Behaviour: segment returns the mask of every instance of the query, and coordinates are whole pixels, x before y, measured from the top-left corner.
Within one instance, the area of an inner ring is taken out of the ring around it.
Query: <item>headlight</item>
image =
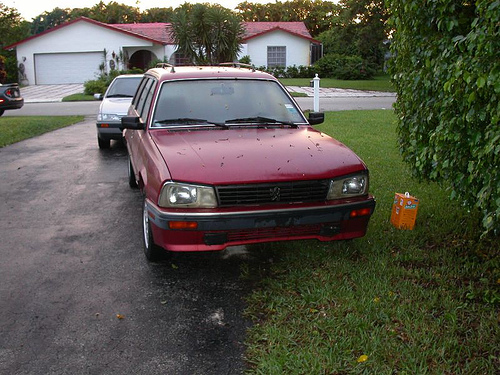
[[[331,181],[327,198],[329,200],[351,197],[364,195],[368,193],[368,189],[369,181],[367,173],[363,173],[337,179]]]
[[[109,114],[103,113],[105,114],[99,113],[97,117],[97,120],[100,121],[117,121],[117,122],[121,121],[121,117],[123,117],[123,116],[116,114]]]
[[[214,189],[211,187],[179,183],[171,182],[166,182],[163,186],[160,195],[158,203],[160,207],[168,207],[181,208],[185,207],[194,208],[213,208],[217,207],[217,202]]]

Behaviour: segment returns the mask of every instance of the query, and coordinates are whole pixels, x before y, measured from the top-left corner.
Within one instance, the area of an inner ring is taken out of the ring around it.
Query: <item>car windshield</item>
[[[221,126],[265,124],[266,125],[293,125],[307,122],[300,111],[277,82],[264,80],[230,79],[207,79],[203,80],[184,80],[163,82],[156,105],[151,127],[161,127],[203,125],[207,126],[214,125]]]
[[[141,77],[130,77],[126,78],[118,78],[113,81],[106,94],[106,97],[128,97],[132,98],[134,95],[141,80]]]

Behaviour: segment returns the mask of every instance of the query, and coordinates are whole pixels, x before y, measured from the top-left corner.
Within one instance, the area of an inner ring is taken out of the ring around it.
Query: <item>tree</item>
[[[391,23],[395,30],[392,46],[395,57],[391,69],[397,91],[397,100],[395,109],[399,119],[398,126],[400,148],[404,159],[417,177],[443,183],[450,189],[450,197],[460,199],[467,207],[481,210],[485,232],[500,234],[500,128],[500,1],[480,0],[474,2],[450,0],[428,0],[423,8],[419,0],[391,0],[389,4],[391,13]]]
[[[191,5],[186,3],[184,5],[176,9],[172,18],[172,36],[178,47],[176,52],[181,54],[195,64],[217,64],[223,62],[229,62],[235,60],[240,49],[240,45],[244,32],[241,20],[236,14],[229,10],[218,5],[200,4]]]
[[[3,48],[19,41],[29,36],[29,23],[22,19],[18,11],[14,8],[10,8],[1,3],[0,4],[0,57],[2,58],[4,66],[2,76],[2,82],[18,82],[18,64],[15,51],[6,51]]]
[[[100,22],[112,24],[140,22],[141,18],[141,13],[139,8],[117,3],[117,2],[112,1],[107,4],[101,1],[91,8],[89,12],[89,17]]]
[[[132,23],[141,21],[142,14],[139,8],[117,3],[113,1],[106,4],[102,1],[90,8],[78,8],[68,9],[54,8],[52,11],[43,13],[34,18],[31,24],[31,34],[35,35],[66,22],[76,19],[83,16],[93,19],[100,22],[113,24],[118,23]],[[155,21],[146,21],[149,22],[157,22]]]
[[[327,30],[332,26],[331,20],[338,12],[339,7],[331,1],[313,0],[290,0],[292,1],[269,3],[263,4],[247,2],[240,3],[236,8],[242,17],[244,21],[251,22],[285,22],[300,21],[304,22],[310,33],[314,37]]]
[[[22,19],[17,9],[8,7],[0,2],[0,49],[4,47],[14,43],[25,38],[27,33],[27,27],[28,23]]]
[[[31,23],[31,34],[34,35],[38,34],[46,30],[64,23],[72,19],[71,14],[71,10],[67,8],[63,9],[56,7],[52,11],[43,13],[34,18]]]
[[[171,22],[172,17],[174,12],[173,8],[169,7],[167,8],[151,8],[144,11],[141,16],[141,22],[145,23],[164,22]]]
[[[384,63],[385,54],[388,50],[384,43],[387,40],[389,31],[387,25],[388,13],[383,0],[342,0],[340,3],[341,9],[338,15],[332,19],[332,27],[317,38],[323,42],[325,54],[332,53],[353,56],[359,56],[375,67],[380,69]]]

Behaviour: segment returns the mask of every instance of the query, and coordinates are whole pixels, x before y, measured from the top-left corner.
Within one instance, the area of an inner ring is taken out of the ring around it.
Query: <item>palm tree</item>
[[[181,54],[195,64],[204,65],[208,64],[213,65],[223,62],[230,62],[235,60],[241,49],[241,41],[244,34],[244,28],[239,17],[230,10],[219,5],[199,4],[191,5],[186,3],[175,10],[172,20],[172,36],[175,42],[178,46],[176,52]]]

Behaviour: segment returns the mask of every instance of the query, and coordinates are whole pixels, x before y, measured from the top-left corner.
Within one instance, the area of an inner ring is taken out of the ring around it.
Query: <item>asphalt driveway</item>
[[[0,239],[0,374],[239,374],[245,369],[243,341],[249,322],[242,318],[243,300],[252,286],[240,277],[240,267],[251,269],[266,260],[233,250],[215,254],[196,254],[149,265],[142,254],[141,225],[141,192],[128,188],[126,170],[126,148],[115,143],[104,153],[97,146],[94,121],[88,121],[0,149]]]

